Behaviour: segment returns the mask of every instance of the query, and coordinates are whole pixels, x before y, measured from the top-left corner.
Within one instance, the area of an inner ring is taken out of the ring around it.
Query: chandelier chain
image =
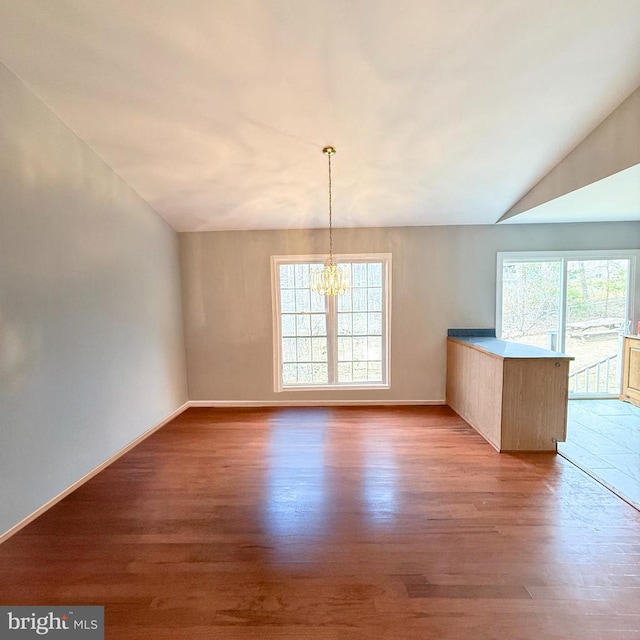
[[[328,177],[329,205],[329,229],[330,251],[330,263],[333,264],[333,251],[332,228],[332,186],[331,163],[331,153],[328,154]]]
[[[349,284],[345,275],[344,269],[340,266],[334,264],[333,255],[332,212],[332,177],[331,156],[336,152],[334,147],[327,146],[323,149],[323,153],[328,156],[328,186],[329,208],[329,258],[322,269],[314,269],[311,275],[311,288],[318,294],[324,296],[334,296],[346,294],[349,288]]]

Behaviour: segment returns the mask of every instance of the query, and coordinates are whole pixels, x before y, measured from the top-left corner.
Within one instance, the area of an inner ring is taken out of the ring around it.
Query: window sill
[[[315,385],[307,385],[285,386],[274,390],[277,392],[300,391],[333,391],[337,390],[344,391],[354,391],[379,390],[390,389],[390,384],[380,383],[358,384],[346,383],[348,384]]]

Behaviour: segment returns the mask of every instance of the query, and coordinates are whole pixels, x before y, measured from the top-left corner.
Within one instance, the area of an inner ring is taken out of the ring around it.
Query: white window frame
[[[392,253],[374,253],[370,254],[334,254],[334,263],[347,262],[351,263],[374,262],[382,262],[382,268],[382,382],[370,382],[362,381],[345,383],[331,382],[322,385],[316,384],[283,386],[282,381],[282,347],[281,302],[279,275],[281,264],[312,263],[325,263],[329,256],[321,254],[295,255],[281,255],[271,256],[271,278],[273,342],[273,375],[275,392],[322,390],[356,390],[389,389],[391,384],[390,375],[391,345],[391,277]],[[327,344],[329,350],[335,350],[335,340],[337,336],[337,314],[335,297],[329,296],[326,314],[327,322]],[[329,354],[329,363],[334,361]],[[331,370],[328,377],[331,379]]]

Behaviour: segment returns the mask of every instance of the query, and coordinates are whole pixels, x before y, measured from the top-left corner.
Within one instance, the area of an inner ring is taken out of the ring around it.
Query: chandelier
[[[331,170],[331,158],[336,152],[335,148],[328,146],[323,149],[323,153],[328,157],[328,184],[329,206],[329,257],[322,269],[312,271],[311,289],[318,294],[325,296],[335,296],[344,294],[348,292],[349,286],[343,269],[334,263],[333,256],[332,221],[332,193]]]

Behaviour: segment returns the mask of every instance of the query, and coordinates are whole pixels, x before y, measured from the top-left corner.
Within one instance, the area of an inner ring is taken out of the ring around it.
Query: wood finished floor
[[[606,399],[607,400],[573,400],[569,402],[567,441],[558,445],[558,450],[566,457],[613,491],[640,509],[640,408],[626,402]]]
[[[101,604],[105,606],[107,640],[284,638],[294,640],[513,639],[638,640],[640,628],[640,514],[560,456],[549,454],[498,454],[449,409],[442,407],[245,410],[190,409],[0,546],[0,604]]]

